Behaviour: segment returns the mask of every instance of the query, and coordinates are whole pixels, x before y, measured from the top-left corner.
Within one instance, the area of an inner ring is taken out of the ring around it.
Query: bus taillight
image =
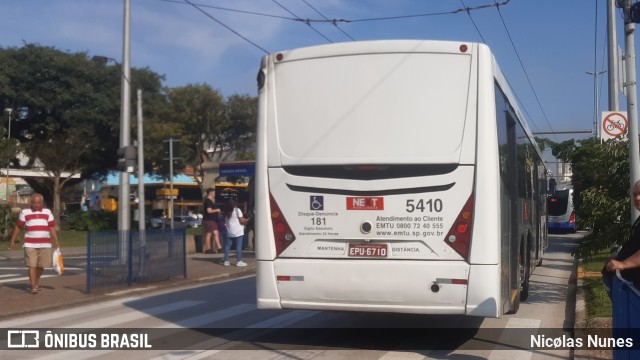
[[[572,212],[570,216],[569,223],[575,223],[575,212]]]
[[[471,194],[465,205],[463,207],[453,225],[447,234],[444,241],[467,261],[468,259],[471,237],[471,229],[473,221],[473,194]]]
[[[276,255],[281,254],[295,239],[293,232],[283,215],[279,207],[271,194],[270,195],[270,200],[271,218],[274,234],[275,243],[276,249]]]

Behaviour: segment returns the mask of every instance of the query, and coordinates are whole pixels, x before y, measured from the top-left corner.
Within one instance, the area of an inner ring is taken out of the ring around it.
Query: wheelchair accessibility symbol
[[[324,210],[324,201],[323,196],[310,196],[310,210]]]

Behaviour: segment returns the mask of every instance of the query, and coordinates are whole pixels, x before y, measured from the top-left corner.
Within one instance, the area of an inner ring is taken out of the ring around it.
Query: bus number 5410
[[[417,200],[413,199],[408,199],[406,202],[406,211],[410,213],[416,211],[425,212],[441,212],[443,207],[443,203],[441,199],[430,199],[425,201],[422,199]]]

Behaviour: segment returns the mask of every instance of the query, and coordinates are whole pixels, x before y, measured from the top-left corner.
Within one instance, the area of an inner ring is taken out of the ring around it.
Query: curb
[[[584,338],[586,335],[586,311],[583,286],[583,281],[585,274],[581,265],[582,263],[582,259],[576,259],[576,269],[572,276],[572,278],[575,274],[576,286],[575,315],[574,321],[573,336],[576,338]],[[572,348],[572,359],[589,359],[591,358],[588,350],[577,348]]]
[[[582,260],[580,258],[576,273],[577,277],[577,287],[575,307],[574,336],[584,338],[590,335],[597,334],[603,336],[610,336],[609,331],[612,329],[600,328],[590,328],[590,324],[586,319],[586,310],[585,295],[583,287],[584,279],[587,278],[596,278],[600,276],[600,272],[588,272],[583,269],[581,265]],[[579,348],[574,348],[572,359],[607,359],[612,355],[594,350]]]

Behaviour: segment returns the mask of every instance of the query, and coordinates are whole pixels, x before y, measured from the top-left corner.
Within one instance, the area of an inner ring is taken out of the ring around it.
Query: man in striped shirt
[[[40,290],[38,286],[39,280],[45,267],[52,267],[52,250],[51,237],[55,241],[56,247],[60,247],[53,216],[50,210],[43,207],[43,198],[41,194],[35,193],[30,198],[31,207],[21,211],[16,225],[11,236],[10,249],[14,251],[15,241],[20,232],[21,227],[25,227],[24,246],[24,254],[31,287],[30,294],[36,294]]]

